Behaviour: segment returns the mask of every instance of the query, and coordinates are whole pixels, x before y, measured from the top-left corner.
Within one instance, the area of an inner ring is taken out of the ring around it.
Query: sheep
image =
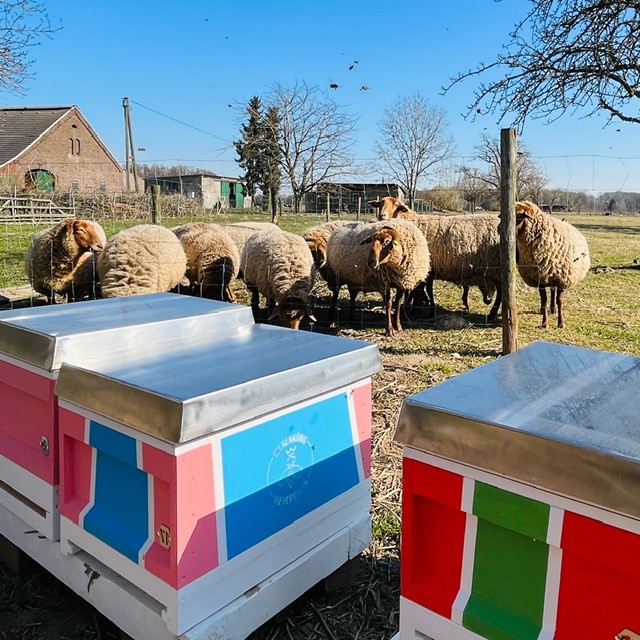
[[[501,293],[499,216],[492,214],[474,214],[457,216],[437,215],[419,215],[395,197],[387,196],[380,200],[369,202],[370,206],[379,209],[378,219],[407,219],[413,221],[424,233],[430,248],[432,271],[426,281],[424,289],[430,306],[434,308],[433,280],[437,279],[451,282],[463,286],[462,302],[465,309],[470,310],[468,299],[470,286],[478,286],[482,294],[484,303],[488,305],[496,294],[495,301],[487,319],[495,320],[501,304]],[[414,299],[418,300],[420,289],[414,293]]]
[[[103,228],[96,222],[87,220],[68,218],[48,229],[38,232],[32,240],[27,250],[25,260],[25,271],[32,286],[35,291],[46,296],[50,304],[55,303],[55,294],[67,297],[69,300],[79,298],[93,292],[93,278],[87,283],[87,275],[91,271],[86,267],[94,261],[91,252],[101,250],[106,242],[106,238]]]
[[[108,298],[169,291],[178,285],[184,279],[187,263],[187,258],[179,239],[171,230],[157,225],[141,224],[121,231],[111,238],[105,245],[97,260],[97,268],[102,296]]]
[[[558,327],[562,329],[565,325],[563,303],[564,291],[584,279],[590,268],[589,248],[586,239],[581,232],[572,225],[543,212],[538,206],[529,201],[520,201],[515,204],[516,218],[516,243],[518,271],[526,284],[539,289],[540,301],[540,312],[542,316],[542,328],[549,328],[549,312],[554,313],[557,307]],[[551,288],[551,308],[547,309],[547,295],[546,288]]]
[[[244,275],[244,281],[252,295],[251,302],[254,318],[258,315],[259,294],[267,298],[267,311],[269,321],[277,315],[293,329],[298,329],[302,318],[307,317],[313,322],[317,322],[308,305],[308,297],[315,279],[315,268],[313,258],[305,240],[299,235],[283,231],[278,228],[257,231],[247,240],[241,258],[241,270]]]
[[[464,287],[462,299],[465,309],[469,310],[468,295],[470,286],[477,286],[482,293],[485,304],[489,304],[495,292],[495,300],[488,316],[489,321],[495,320],[501,305],[501,264],[499,227],[500,219],[497,214],[439,215],[419,215],[417,225],[426,237],[430,249],[432,270],[425,284],[426,292],[429,304],[433,307],[435,303],[433,288],[434,279],[444,280]]]
[[[419,229],[410,221],[395,220],[366,224],[347,224],[334,230],[327,243],[327,260],[336,281],[329,284],[334,294],[332,301],[333,307],[341,284],[348,284],[353,301],[358,291],[377,291],[382,295],[385,306],[386,320],[386,335],[391,336],[402,329],[400,317],[403,297],[419,283],[426,278],[430,268],[429,250],[426,239]],[[393,314],[392,288],[396,290],[395,309]]]
[[[347,223],[343,221],[331,221],[315,226],[308,229],[303,233],[303,237],[307,243],[312,254],[316,268],[325,281],[327,280],[326,272],[328,268],[327,263],[327,246],[328,240],[333,231],[339,227],[343,226]]]
[[[190,292],[207,298],[229,302],[235,302],[235,296],[231,288],[231,281],[237,277],[240,259],[236,246],[224,229],[221,225],[195,222],[170,228],[180,241],[187,258],[187,264],[186,275],[190,283]]]

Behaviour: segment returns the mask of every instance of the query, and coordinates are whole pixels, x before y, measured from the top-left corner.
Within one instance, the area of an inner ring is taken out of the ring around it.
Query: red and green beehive
[[[527,347],[404,400],[395,438],[404,444],[400,625],[399,640],[564,640],[608,638],[640,632],[640,420],[640,358],[539,341]]]

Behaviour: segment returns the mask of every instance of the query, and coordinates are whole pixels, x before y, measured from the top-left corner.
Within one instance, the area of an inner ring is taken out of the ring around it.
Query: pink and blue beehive
[[[404,400],[395,438],[404,444],[400,624],[399,640],[422,638],[437,640],[572,640],[576,638],[612,638],[640,632],[640,608],[635,585],[640,575],[640,423],[637,394],[640,377],[640,358],[551,343],[538,342]]]
[[[199,335],[208,335],[213,331],[253,323],[250,311],[244,307],[170,294],[154,294],[126,298],[106,299],[71,305],[57,305],[4,311],[0,317],[0,504],[50,539],[57,540],[59,533],[58,492],[60,471],[58,449],[58,405],[54,387],[62,362],[83,363],[99,358],[127,358],[130,353],[143,353],[145,349],[156,348],[165,341],[179,338],[197,340]]]
[[[61,492],[61,545],[67,553],[87,552],[159,603],[168,634],[183,634],[248,593],[259,593],[261,585],[300,558],[310,557],[328,541],[345,538],[328,573],[362,551],[370,541],[370,501],[371,375],[381,368],[377,348],[369,343],[264,325],[244,326],[215,333],[194,345],[182,340],[138,359],[62,366],[56,389],[60,399]],[[306,579],[301,571],[299,581],[302,589]]]

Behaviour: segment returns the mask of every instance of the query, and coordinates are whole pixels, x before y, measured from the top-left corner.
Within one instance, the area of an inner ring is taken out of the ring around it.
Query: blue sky
[[[24,95],[0,94],[3,105],[77,105],[115,156],[123,163],[125,139],[122,99],[129,96],[135,146],[146,150],[136,152],[138,162],[192,165],[224,175],[240,176],[231,142],[239,136],[239,112],[227,105],[243,105],[254,95],[265,94],[274,81],[288,86],[298,81],[328,89],[330,82],[340,85],[331,96],[358,119],[354,155],[361,160],[372,158],[372,146],[383,111],[401,97],[418,93],[448,114],[449,129],[458,150],[448,170],[469,163],[482,133],[496,137],[509,122],[496,123],[496,116],[480,116],[473,122],[463,117],[477,84],[472,78],[442,96],[442,88],[454,74],[492,60],[508,37],[511,26],[529,8],[529,0],[404,0],[393,3],[357,0],[309,2],[302,0],[246,0],[242,2],[191,0],[185,2],[116,0],[92,2],[84,0],[44,0],[51,21],[63,28],[32,51],[34,78],[26,82]],[[552,125],[529,121],[519,139],[545,169],[552,186],[590,192],[640,189],[639,129],[632,125],[616,124],[605,127],[606,119],[565,115]]]

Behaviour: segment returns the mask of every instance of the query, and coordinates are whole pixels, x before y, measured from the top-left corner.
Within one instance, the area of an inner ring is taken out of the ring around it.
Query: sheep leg
[[[350,304],[348,318],[351,323],[354,319],[356,299],[358,294],[358,289],[349,289],[350,299]]]
[[[394,336],[394,329],[392,319],[392,309],[393,299],[390,290],[387,290],[383,296],[386,314],[386,336]]]
[[[542,322],[541,326],[546,329],[549,327],[548,309],[547,302],[547,292],[545,287],[538,287],[540,298],[540,312],[542,315]]]
[[[258,322],[259,312],[259,293],[258,289],[250,286],[247,287],[251,293],[251,306],[253,315],[256,322]]]
[[[557,302],[558,324],[558,328],[564,328],[563,302],[564,294],[564,289],[558,288],[556,290]]]
[[[499,285],[496,289],[496,297],[494,303],[488,316],[488,321],[494,321],[498,314],[501,305],[502,299],[501,292],[501,288]]]
[[[556,305],[557,293],[558,289],[555,287],[551,287],[550,290],[550,307],[549,311],[551,315],[556,313]]]
[[[396,294],[395,303],[394,329],[400,332],[404,330],[401,324],[401,315],[402,305],[405,294],[404,290],[398,289]],[[389,293],[389,298],[391,298],[391,293]]]
[[[435,271],[431,270],[428,275],[426,280],[424,289],[426,294],[427,300],[428,310],[427,317],[431,317],[435,315],[435,298],[434,294],[433,285],[435,278]]]
[[[470,287],[468,286],[470,285],[463,285],[462,303],[464,308],[466,311],[470,311],[470,308],[468,300]]]

